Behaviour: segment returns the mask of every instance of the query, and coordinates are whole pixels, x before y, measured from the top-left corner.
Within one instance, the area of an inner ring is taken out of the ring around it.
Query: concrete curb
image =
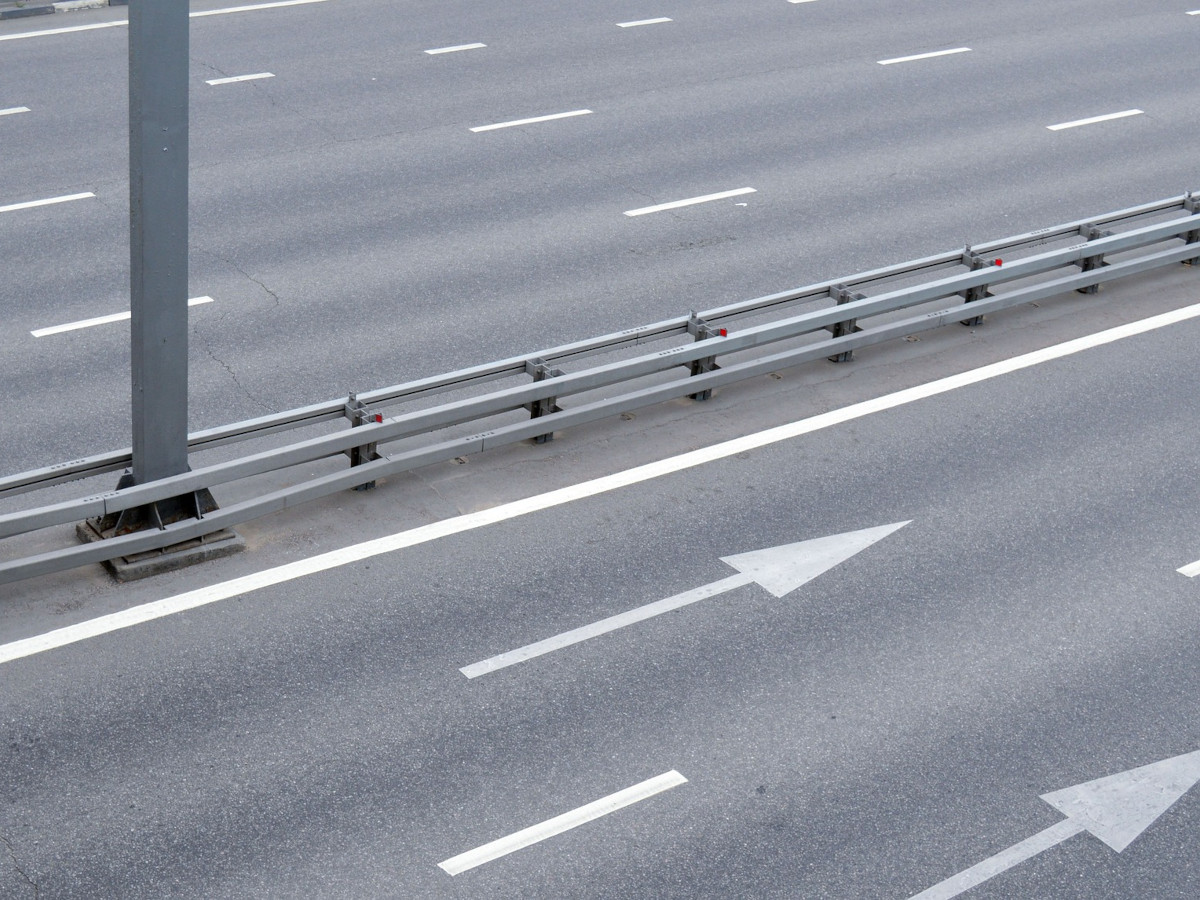
[[[7,4],[0,8],[0,20],[11,19],[88,9],[101,8],[109,6],[127,6],[130,0],[58,0],[58,2],[44,3],[37,3],[21,6]]]

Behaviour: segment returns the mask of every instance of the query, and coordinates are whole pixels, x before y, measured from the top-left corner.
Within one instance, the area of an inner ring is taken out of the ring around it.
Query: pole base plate
[[[125,582],[133,581],[234,554],[245,549],[245,540],[232,529],[222,529],[214,533],[156,550],[152,550],[108,560],[104,564],[118,581]],[[106,536],[101,529],[102,521],[98,519],[90,519],[76,525],[76,534],[81,542],[88,543],[103,541]]]

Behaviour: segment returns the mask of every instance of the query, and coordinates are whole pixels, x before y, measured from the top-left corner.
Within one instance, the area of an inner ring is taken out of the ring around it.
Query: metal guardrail
[[[189,436],[189,453],[341,420],[352,427],[210,465],[158,481],[0,515],[0,539],[111,514],[341,454],[350,457],[351,468],[298,483],[175,524],[0,563],[0,584],[166,547],[339,491],[372,483],[375,479],[525,440],[548,440],[553,432],[684,396],[705,400],[713,389],[822,357],[844,362],[859,348],[954,323],[975,324],[989,313],[1077,290],[1093,294],[1100,283],[1183,262],[1200,264],[1200,197],[1190,194],[832,281],[725,306],[555,348],[196,433]],[[0,478],[0,499],[128,468],[133,460],[128,449]],[[385,418],[380,409],[515,377],[533,380]],[[568,372],[561,364],[682,337],[692,342]],[[448,436],[451,427],[490,420],[518,411],[523,419],[464,436]],[[384,455],[378,446],[421,436],[434,442]],[[594,399],[587,393],[619,385],[626,387],[619,395]],[[887,315],[930,305],[937,308],[893,321]],[[762,354],[763,348],[806,339],[802,344]],[[823,302],[825,307],[787,315],[798,306]],[[867,329],[858,323],[873,316],[887,320]],[[579,397],[579,405],[559,406],[565,397]],[[664,380],[664,376],[680,368],[683,376]],[[754,325],[744,320],[780,316]],[[1056,242],[1070,245],[1034,252]]]

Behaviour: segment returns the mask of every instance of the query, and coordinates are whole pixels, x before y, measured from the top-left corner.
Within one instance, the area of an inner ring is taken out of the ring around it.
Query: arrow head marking
[[[1118,853],[1122,851],[1193,786],[1200,781],[1200,750],[1042,795],[1042,799],[1079,824]]]
[[[909,523],[906,521],[784,545],[720,558],[724,562],[751,578],[776,597],[782,597]]]

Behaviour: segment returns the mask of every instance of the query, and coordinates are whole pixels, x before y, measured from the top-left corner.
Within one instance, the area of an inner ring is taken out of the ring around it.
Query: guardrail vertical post
[[[969,245],[964,248],[962,256],[962,264],[966,266],[973,272],[994,264],[999,264],[999,260],[993,261],[986,260],[977,253]],[[980,285],[958,292],[964,299],[964,303],[968,304],[992,296],[988,285]],[[961,321],[960,324],[969,327],[975,327],[981,325],[984,320],[984,316],[978,315]]]
[[[350,420],[352,429],[368,424],[379,423],[383,421],[382,414],[371,412],[357,397],[356,392],[350,392],[345,407],[345,415]],[[348,452],[351,468],[380,458],[376,442],[369,442],[360,446],[350,448]],[[355,487],[355,491],[367,491],[376,487],[376,482],[372,480]]]
[[[1088,242],[1113,235],[1113,231],[1103,231],[1089,223],[1080,227],[1079,232]],[[1107,265],[1104,261],[1102,253],[1095,256],[1083,258],[1078,264],[1083,272],[1089,272]],[[1097,283],[1083,288],[1078,288],[1077,292],[1085,294],[1097,294],[1101,286]]]
[[[727,333],[726,329],[713,327],[693,310],[690,315],[687,327],[688,332],[697,342],[716,337],[724,337]],[[695,376],[720,369],[714,355],[695,360],[690,363],[689,377]],[[706,401],[711,398],[712,392],[711,388],[687,395],[691,400],[698,401]]]
[[[839,284],[829,289],[829,296],[839,306],[855,301],[865,299],[867,295],[857,292],[850,292],[845,285]],[[862,331],[855,318],[841,322],[835,323],[827,328],[835,339]],[[828,357],[830,361],[837,363],[853,360],[853,350],[847,350]]]
[[[526,374],[530,375],[536,383],[550,378],[559,377],[566,373],[558,367],[551,368],[542,358],[526,361]],[[548,397],[525,404],[525,408],[530,411],[530,417],[534,419],[549,415],[561,411],[556,397]],[[544,434],[538,435],[533,439],[535,444],[543,444],[552,441],[554,437],[553,430]]]
[[[1190,191],[1183,202],[1183,209],[1189,213],[1194,215],[1200,212],[1200,198],[1195,197]],[[1186,244],[1200,244],[1200,227],[1187,233]],[[1184,264],[1190,266],[1200,266],[1200,256],[1184,260]]]

